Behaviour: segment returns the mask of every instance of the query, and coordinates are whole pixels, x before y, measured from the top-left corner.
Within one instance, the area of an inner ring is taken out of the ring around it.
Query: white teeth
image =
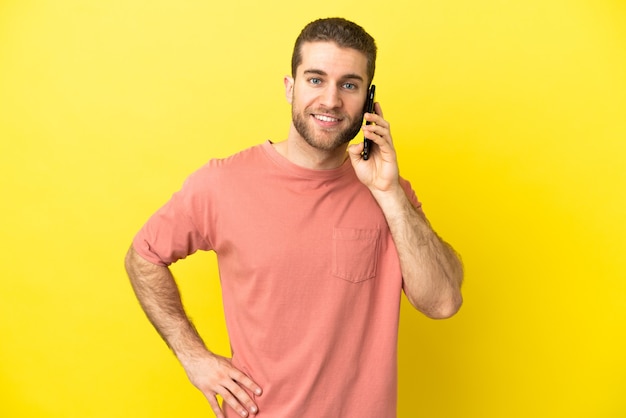
[[[326,122],[337,122],[338,120],[338,119],[322,115],[314,115],[316,119]]]

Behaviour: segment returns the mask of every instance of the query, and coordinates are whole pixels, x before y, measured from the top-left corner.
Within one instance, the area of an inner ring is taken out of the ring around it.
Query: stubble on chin
[[[300,113],[292,108],[292,120],[296,130],[300,135],[310,146],[323,151],[333,151],[349,142],[357,135],[361,128],[363,118],[354,120],[347,128],[335,132],[327,131],[327,138],[316,137],[313,126],[311,126],[311,116],[308,112]]]

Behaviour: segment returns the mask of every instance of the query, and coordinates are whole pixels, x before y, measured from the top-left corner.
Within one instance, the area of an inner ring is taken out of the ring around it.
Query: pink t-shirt
[[[256,398],[260,418],[320,418],[343,417],[375,418],[396,417],[397,338],[402,279],[397,252],[382,212],[366,187],[359,182],[349,161],[334,170],[310,170],[294,165],[279,154],[269,141],[225,159],[212,160],[189,177],[180,191],[150,218],[135,238],[134,247],[143,258],[160,265],[168,265],[198,250],[213,250],[217,253],[225,313],[234,365],[254,379],[265,391]],[[420,205],[408,182],[401,180],[406,192],[415,207]],[[239,416],[226,406],[226,416]]]

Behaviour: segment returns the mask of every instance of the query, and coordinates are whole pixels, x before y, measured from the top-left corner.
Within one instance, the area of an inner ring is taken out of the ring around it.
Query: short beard
[[[311,146],[317,149],[325,151],[333,151],[351,141],[360,131],[363,121],[362,117],[354,120],[350,126],[343,130],[338,132],[332,140],[328,142],[324,142],[316,139],[314,134],[308,123],[308,118],[311,117],[310,114],[303,113],[298,112],[292,105],[292,119],[295,129],[306,142]]]

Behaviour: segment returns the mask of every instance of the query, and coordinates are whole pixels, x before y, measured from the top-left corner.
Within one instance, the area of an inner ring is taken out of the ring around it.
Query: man
[[[432,231],[408,182],[400,178],[390,130],[378,102],[374,113],[362,115],[367,91],[374,75],[376,48],[373,38],[359,26],[342,18],[321,19],[306,25],[296,42],[292,59],[292,76],[284,79],[287,100],[292,104],[292,124],[285,142],[268,142],[221,160],[212,160],[191,176],[169,202],[152,216],[136,237],[125,261],[133,289],[149,319],[176,355],[192,383],[206,396],[217,417],[248,416],[279,418],[390,417],[396,416],[396,361],[399,308],[402,289],[416,308],[433,319],[452,316],[461,306],[462,266],[454,251]],[[167,265],[198,250],[214,250],[218,256],[226,320],[232,349],[232,359],[210,352],[184,312],[178,289]],[[367,161],[362,156],[363,142],[347,145],[360,131],[375,144]],[[223,411],[215,397],[223,397]],[[372,123],[362,127],[363,119]]]

